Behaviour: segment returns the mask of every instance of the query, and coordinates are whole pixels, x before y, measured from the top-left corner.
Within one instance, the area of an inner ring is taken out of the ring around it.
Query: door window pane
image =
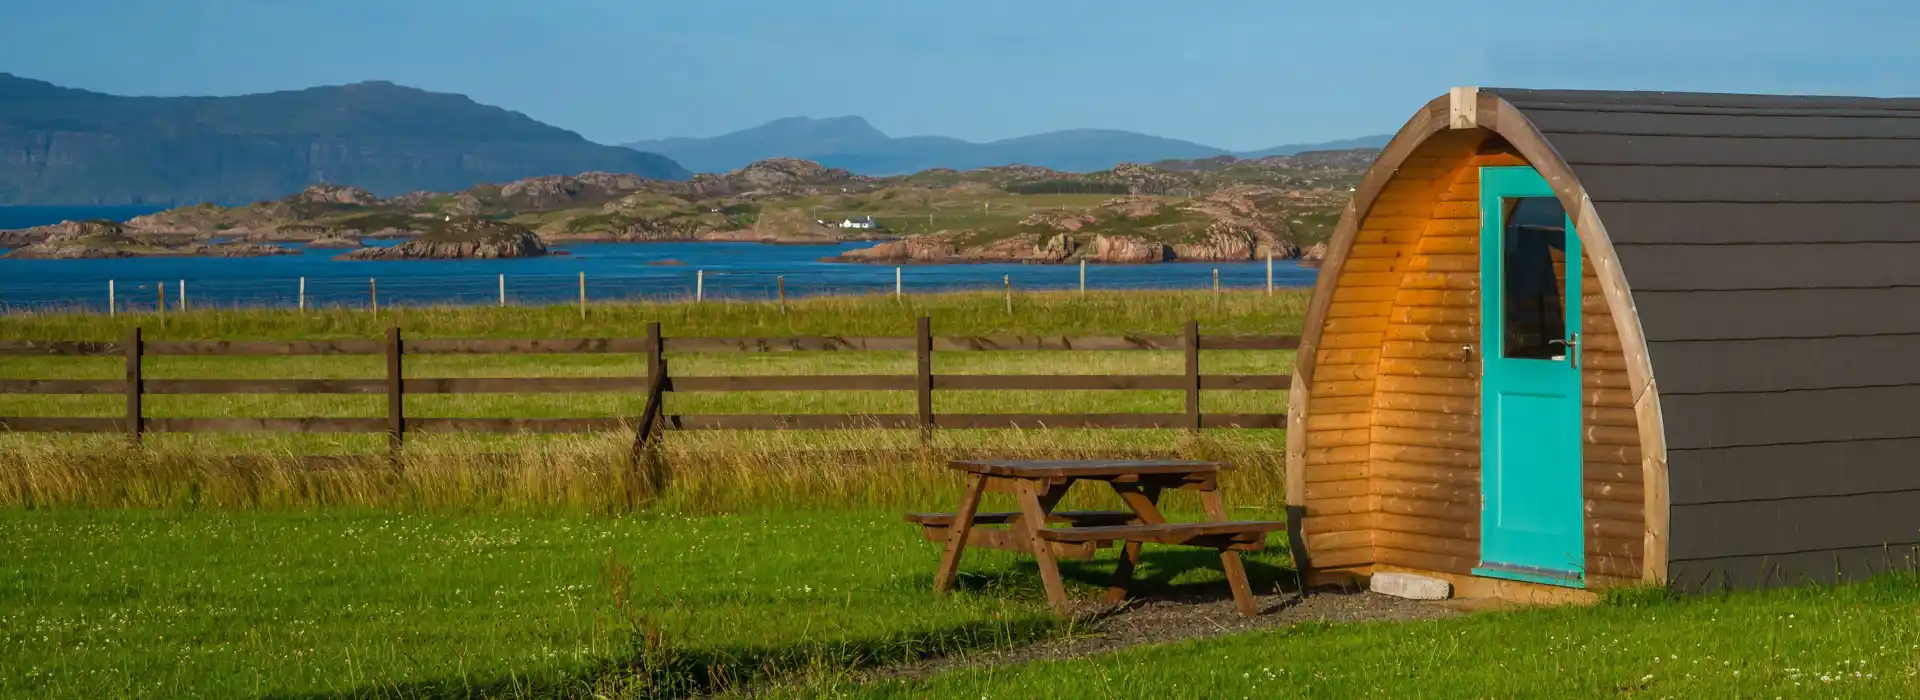
[[[1566,215],[1559,201],[1552,197],[1504,199],[1505,218],[1503,252],[1503,289],[1504,357],[1522,359],[1564,359],[1566,332],[1565,321]]]

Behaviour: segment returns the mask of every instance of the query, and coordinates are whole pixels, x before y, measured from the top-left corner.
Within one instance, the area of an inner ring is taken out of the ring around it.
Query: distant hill
[[[592,142],[519,113],[477,103],[468,98],[377,82],[230,97],[125,97],[67,88],[0,72],[0,204],[118,204],[233,203],[277,198],[321,182],[360,187],[385,197],[415,190],[454,191],[482,183],[587,171],[627,173],[653,178],[683,179],[691,174],[666,157]]]
[[[1059,131],[982,143],[937,136],[890,137],[856,115],[821,119],[798,117],[781,119],[756,127],[708,138],[674,138],[627,143],[630,148],[666,155],[696,172],[726,172],[769,158],[800,158],[866,175],[897,175],[939,168],[962,170],[1019,164],[1072,172],[1090,172],[1112,168],[1118,164],[1198,159],[1232,154],[1252,158],[1312,151],[1379,147],[1387,142],[1388,136],[1372,136],[1322,144],[1296,144],[1240,154],[1202,144],[1118,130],[1086,129]]]

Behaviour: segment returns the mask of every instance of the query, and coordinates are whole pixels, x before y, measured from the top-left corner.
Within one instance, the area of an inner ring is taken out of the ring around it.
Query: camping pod
[[[1920,533],[1920,100],[1457,88],[1421,108],[1382,151],[1336,227],[1305,321],[1290,402],[1287,491],[1301,566],[1317,573],[1415,572],[1447,578],[1463,593],[1520,598],[1589,597],[1596,588],[1644,582],[1697,590],[1851,579],[1910,564]]]

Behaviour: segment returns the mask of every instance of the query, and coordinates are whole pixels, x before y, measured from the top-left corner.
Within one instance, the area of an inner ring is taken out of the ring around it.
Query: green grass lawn
[[[1791,589],[1672,600],[1656,591],[1631,591],[1599,606],[1509,611],[1424,622],[1302,625],[1275,631],[1127,650],[1088,658],[951,672],[921,682],[821,683],[786,693],[798,697],[924,698],[1372,698],[1718,698],[1841,697],[1884,698],[1920,696],[1920,577],[1899,575],[1853,586]]]
[[[214,697],[387,694],[400,697],[570,695],[598,692],[637,697],[742,687],[767,678],[834,678],[873,664],[1019,643],[1072,631],[1046,611],[1031,560],[1003,552],[973,551],[964,564],[966,592],[938,598],[929,589],[938,551],[895,513],[799,512],[692,518],[661,516],[587,518],[325,512],[305,514],[60,510],[0,512],[0,540],[9,544],[0,572],[0,694],[12,697]],[[1084,596],[1099,590],[1110,563],[1067,564],[1069,582]],[[1214,566],[1175,574],[1169,583],[1224,587]],[[1250,559],[1256,577],[1272,571],[1283,555],[1270,552]],[[1163,554],[1149,551],[1147,577]]]

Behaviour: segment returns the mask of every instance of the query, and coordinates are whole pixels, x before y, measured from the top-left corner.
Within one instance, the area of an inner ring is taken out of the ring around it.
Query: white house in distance
[[[843,229],[854,229],[869,230],[877,228],[877,223],[873,217],[869,216],[864,216],[855,218],[845,218],[837,225]]]

